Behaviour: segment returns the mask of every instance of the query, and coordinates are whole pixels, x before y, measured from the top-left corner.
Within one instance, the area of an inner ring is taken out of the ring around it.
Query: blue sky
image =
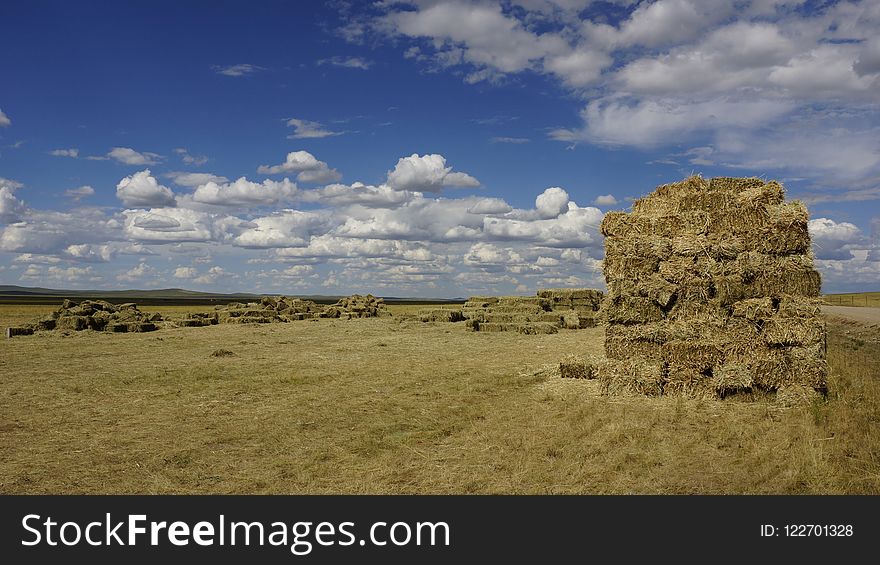
[[[759,176],[783,181],[790,197],[808,202],[818,267],[824,276],[826,292],[880,288],[880,5],[876,2],[808,2],[793,0],[593,2],[586,0],[513,0],[351,3],[227,2],[4,2],[0,7],[4,44],[0,60],[0,283],[72,288],[154,288],[175,286],[201,290],[339,294],[358,292],[413,296],[463,296],[480,293],[530,293],[543,286],[601,286],[602,239],[595,229],[606,210],[625,209],[631,199],[695,172],[708,176]]]

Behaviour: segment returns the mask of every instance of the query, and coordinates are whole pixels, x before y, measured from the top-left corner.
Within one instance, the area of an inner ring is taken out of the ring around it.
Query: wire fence
[[[873,307],[880,307],[880,293],[864,293],[862,294],[841,294],[837,295],[833,294],[823,296],[823,298],[829,305],[846,306]]]

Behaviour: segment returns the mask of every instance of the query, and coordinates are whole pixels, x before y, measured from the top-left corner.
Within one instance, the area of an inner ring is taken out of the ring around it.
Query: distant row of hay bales
[[[7,337],[32,334],[36,331],[80,331],[87,330],[104,331],[116,333],[156,331],[163,319],[159,313],[143,313],[134,303],[114,304],[100,300],[87,300],[80,302],[65,299],[60,308],[47,315],[21,327],[9,327],[6,332]]]
[[[386,305],[383,298],[373,296],[372,294],[362,295],[355,294],[341,299],[336,303],[328,307],[321,313],[320,317],[329,318],[347,318],[345,319],[376,317],[383,317],[392,316]]]
[[[263,296],[259,301],[246,303],[237,302],[215,307],[215,313],[190,314],[183,325],[210,325],[220,323],[262,323],[285,322],[315,318],[325,309],[313,301],[290,297],[280,296]]]
[[[598,312],[604,294],[600,290],[581,288],[541,289],[534,297],[511,296],[471,296],[460,309],[443,308],[421,309],[416,317],[423,322],[465,322],[467,328],[473,331],[495,332],[513,331],[525,334],[541,334],[556,333],[560,328],[577,329],[596,326]]]
[[[228,323],[273,323],[318,318],[358,318],[391,316],[383,299],[369,294],[346,297],[331,305],[321,305],[309,300],[282,296],[264,296],[258,301],[243,303],[237,302],[219,306],[208,312],[190,312],[177,319],[165,319],[158,313],[144,313],[133,303],[115,305],[105,301],[84,301],[79,303],[66,299],[61,307],[49,315],[22,326],[6,328],[7,338],[23,335],[31,335],[38,331],[67,330],[73,331],[90,330],[117,332],[140,332],[153,331],[161,327],[200,327]]]
[[[602,305],[602,316],[607,321],[605,351],[610,362],[597,363],[597,373],[607,392],[633,392],[719,398],[733,393],[763,391],[786,397],[805,397],[826,389],[825,329],[819,306],[820,277],[813,267],[806,209],[800,202],[785,202],[782,185],[754,178],[744,179],[691,177],[682,182],[660,186],[651,194],[634,202],[631,213],[613,212],[606,214],[601,227],[606,249],[604,272],[609,292]]]

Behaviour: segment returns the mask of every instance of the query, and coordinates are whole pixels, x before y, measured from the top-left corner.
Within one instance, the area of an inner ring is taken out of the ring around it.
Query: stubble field
[[[393,317],[347,321],[326,319],[277,324],[168,329],[142,334],[79,333],[67,336],[46,333],[0,341],[0,493],[857,493],[880,493],[880,394],[876,332],[829,318],[829,360],[832,370],[828,400],[788,409],[766,400],[697,401],[672,398],[600,397],[595,381],[563,380],[553,370],[564,353],[601,353],[603,328],[538,335],[467,332],[463,324],[406,322]],[[0,326],[15,325],[52,310],[51,306],[0,306]],[[169,314],[175,307],[143,308]],[[390,307],[398,315],[411,307]]]

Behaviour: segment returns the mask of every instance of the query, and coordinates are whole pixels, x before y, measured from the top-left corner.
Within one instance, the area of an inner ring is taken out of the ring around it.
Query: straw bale
[[[544,312],[540,314],[532,317],[535,321],[546,322],[555,324],[559,325],[563,324],[563,312],[557,311],[551,311],[549,312]]]
[[[674,254],[691,257],[702,254],[709,255],[710,246],[709,239],[703,234],[683,233],[683,234],[672,238],[672,250]]]
[[[484,309],[479,309],[463,308],[462,313],[466,320],[482,321],[486,321],[488,310]]]
[[[605,214],[600,225],[600,230],[603,236],[608,237],[621,237],[625,238],[640,235],[647,235],[651,233],[651,222],[650,218],[622,212],[611,211]]]
[[[605,240],[605,246],[606,256],[613,257],[637,257],[663,259],[669,256],[671,252],[671,244],[668,239],[649,235],[644,236],[624,237],[607,237]]]
[[[578,315],[579,323],[579,328],[584,329],[594,327],[598,325],[599,321],[598,312],[594,310],[576,310]]]
[[[733,303],[732,306],[731,316],[738,318],[742,318],[753,321],[761,320],[772,317],[776,312],[776,306],[773,299],[769,297],[756,298],[741,300]]]
[[[737,236],[722,236],[718,234],[713,234],[708,238],[709,244],[709,255],[714,259],[718,261],[727,261],[736,259],[745,249],[746,244],[743,239]]]
[[[613,296],[609,295],[602,304],[602,316],[608,323],[642,323],[658,321],[663,318],[663,313],[655,302],[647,298],[619,295]]]
[[[585,288],[546,288],[544,289],[538,289],[536,295],[541,298],[548,299],[589,299],[587,300],[601,299],[603,294],[601,290]]]
[[[578,313],[573,310],[569,310],[571,311],[564,312],[561,317],[562,318],[561,323],[562,327],[566,329],[580,329],[580,319]]]
[[[825,341],[825,322],[820,316],[800,317],[784,317],[777,315],[765,321],[762,333],[765,343],[772,346],[801,346],[812,345]]]
[[[728,317],[728,310],[722,301],[718,299],[710,299],[705,301],[679,300],[675,302],[666,314],[666,319],[672,322],[687,321],[697,321],[707,326],[723,327],[725,322]]]
[[[34,334],[34,328],[28,327],[6,327],[6,337],[10,338],[18,336],[25,336]]]
[[[708,233],[710,216],[707,212],[699,210],[696,210],[660,216],[652,220],[650,233],[656,236],[670,238],[684,231],[689,233],[702,234]]]
[[[604,360],[596,364],[596,376],[600,383],[600,390],[603,394],[616,395],[639,395],[658,396],[663,393],[664,377],[664,367],[662,363],[636,357],[624,360]]]
[[[658,273],[645,278],[623,278],[615,280],[609,282],[609,292],[612,294],[621,294],[648,298],[654,301],[662,308],[668,307],[677,297],[678,286],[664,279]]]
[[[676,367],[668,366],[668,372],[663,391],[664,395],[671,396],[680,396],[690,398],[708,399],[716,397],[716,391],[711,373],[702,372],[692,368],[683,367]]]
[[[569,354],[563,357],[559,364],[560,377],[565,378],[569,378],[592,379],[596,378],[596,373],[597,359],[591,356],[587,357]]]
[[[778,310],[778,315],[782,317],[809,317],[821,315],[821,310],[822,300],[817,298],[791,295],[782,295],[779,297]]]
[[[528,323],[540,321],[536,318],[543,316],[537,314],[519,313],[499,312],[501,313],[490,312],[485,315],[485,322],[496,323]]]
[[[48,331],[56,329],[57,319],[51,316],[47,316],[40,319],[35,323],[35,329],[44,331]]]
[[[821,288],[821,279],[819,273],[813,268],[812,261],[808,256],[796,255],[776,256],[752,252],[741,253],[736,261],[724,265],[718,274],[713,275],[713,281],[717,294],[727,302],[750,298],[755,298],[767,296],[796,295],[814,297],[818,296]]]
[[[674,370],[693,370],[697,372],[710,374],[714,367],[720,364],[725,357],[725,352],[722,343],[705,341],[671,340],[662,345],[663,360],[668,364],[670,373]]]
[[[606,256],[603,262],[603,273],[607,281],[627,277],[645,277],[649,276],[657,271],[661,261],[655,257],[625,256]]]
[[[88,325],[88,317],[79,315],[66,315],[68,316],[63,316],[58,319],[56,325],[57,329],[79,331],[87,329]]]
[[[111,318],[111,313],[101,310],[99,310],[89,317],[87,323],[89,328],[98,331],[102,331],[110,320]]]
[[[744,363],[732,363],[722,365],[714,370],[712,380],[713,387],[717,395],[722,398],[728,395],[751,390],[754,383],[754,375],[750,367]]]
[[[775,390],[780,386],[787,383],[791,375],[791,359],[784,349],[776,348],[769,348],[756,346],[743,360],[751,366],[755,385],[766,390]]]
[[[714,235],[731,235],[746,238],[750,236],[757,226],[762,226],[768,224],[770,216],[766,206],[761,205],[754,207],[745,207],[731,208],[711,214],[707,219],[707,233]]]
[[[636,341],[628,339],[624,337],[606,337],[604,344],[605,353],[607,358],[622,360],[637,356],[649,359],[659,358],[662,353],[661,344],[648,341]]]
[[[789,366],[791,373],[789,377],[789,382],[802,384],[812,387],[815,391],[827,391],[828,364],[825,358],[824,344],[815,344],[807,347],[791,347],[786,351],[789,361]]]

